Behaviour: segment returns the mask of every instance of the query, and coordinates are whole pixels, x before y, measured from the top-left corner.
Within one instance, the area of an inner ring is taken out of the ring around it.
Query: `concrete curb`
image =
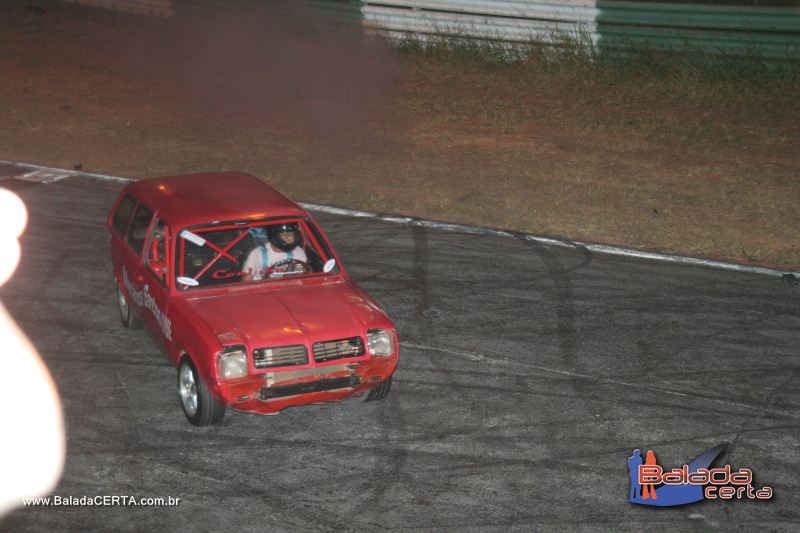
[[[57,168],[4,160],[0,160],[0,165],[6,165],[19,167],[25,169],[29,169],[33,171],[44,171],[62,174],[66,177],[76,177],[83,176],[108,181],[126,182],[135,181],[135,179],[99,174],[85,172],[81,171]]]
[[[357,218],[367,218],[388,222],[419,226],[448,231],[489,236],[518,238],[540,244],[571,248],[581,248],[595,253],[651,260],[679,264],[704,267],[737,272],[774,276],[791,276],[800,277],[800,272],[795,272],[728,262],[639,250],[582,241],[562,240],[544,236],[505,230],[432,221],[402,216],[388,215],[308,203],[299,203],[306,209],[312,211]],[[135,181],[135,179],[71,170],[0,160],[0,164],[12,165],[34,171],[45,171],[65,174],[65,177],[88,177],[96,179],[122,182]]]
[[[733,271],[764,275],[777,276],[791,275],[800,276],[798,272],[785,271],[769,268],[698,258],[652,252],[582,241],[562,240],[526,233],[416,219],[412,217],[393,216],[320,205],[303,203],[302,206],[308,210],[346,216],[377,219],[383,221],[428,227],[438,229],[491,236],[520,238],[532,242],[548,245],[572,248],[581,248],[596,253],[629,257]]]

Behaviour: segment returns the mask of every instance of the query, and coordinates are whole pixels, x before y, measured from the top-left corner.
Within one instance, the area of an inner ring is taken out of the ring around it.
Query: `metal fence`
[[[434,35],[451,35],[508,41],[551,40],[557,35],[565,33],[589,35],[593,39],[596,35],[596,19],[599,13],[592,0],[540,0],[536,2],[515,1],[455,0],[451,1],[441,0],[389,0],[385,2],[365,2],[362,9],[366,25],[372,28],[387,30],[394,36],[411,34],[421,38]]]

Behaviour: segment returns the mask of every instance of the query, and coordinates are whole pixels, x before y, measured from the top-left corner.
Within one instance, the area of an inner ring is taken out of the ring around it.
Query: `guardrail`
[[[365,24],[371,28],[389,30],[392,35],[412,34],[422,38],[434,35],[453,35],[506,41],[553,40],[556,35],[563,33],[579,33],[596,38],[596,19],[599,14],[596,8],[588,2],[579,1],[567,2],[550,2],[544,0],[536,3],[524,2],[496,2],[474,1],[441,2],[431,1],[402,1],[387,3],[366,2],[362,8]]]

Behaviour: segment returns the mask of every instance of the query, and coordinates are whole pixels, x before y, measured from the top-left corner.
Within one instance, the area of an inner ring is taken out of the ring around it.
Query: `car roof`
[[[253,220],[271,217],[282,217],[307,216],[306,210],[268,184],[249,174],[237,172],[215,172],[170,176],[138,181],[129,185],[126,190],[159,212],[160,216],[177,228],[204,224],[218,221]]]

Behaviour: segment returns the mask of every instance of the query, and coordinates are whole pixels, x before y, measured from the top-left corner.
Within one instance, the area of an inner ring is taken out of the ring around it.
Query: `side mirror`
[[[323,268],[323,272],[327,273],[331,272],[334,268],[336,264],[336,260],[332,258],[331,258],[324,264]]]

